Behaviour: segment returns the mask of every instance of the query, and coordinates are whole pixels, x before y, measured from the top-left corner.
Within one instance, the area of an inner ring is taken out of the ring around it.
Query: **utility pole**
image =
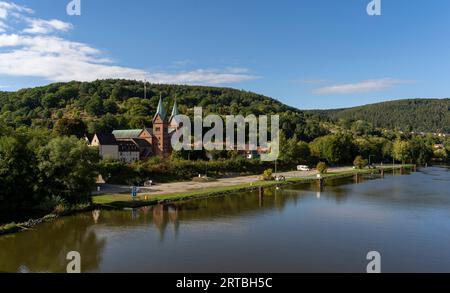
[[[147,81],[145,79],[144,81],[144,99],[148,98],[147,97],[147,93],[146,86]]]

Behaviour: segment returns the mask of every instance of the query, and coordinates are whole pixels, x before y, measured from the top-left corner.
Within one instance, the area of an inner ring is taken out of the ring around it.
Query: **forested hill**
[[[320,116],[322,120],[326,120],[344,123],[350,121],[362,120],[370,123],[377,127],[389,129],[397,129],[405,131],[446,133],[450,133],[450,99],[412,99],[408,100],[401,100],[385,102],[352,108],[332,110],[321,110],[305,111],[308,113]]]
[[[205,113],[257,115],[279,114],[281,118],[281,127],[288,138],[294,135],[307,142],[328,132],[320,125],[319,121],[327,121],[350,124],[354,121],[362,120],[370,123],[377,127],[407,131],[442,132],[450,133],[450,99],[439,100],[433,99],[400,100],[346,109],[330,110],[302,111],[286,105],[274,99],[255,93],[228,88],[176,85],[164,85],[148,84],[146,94],[144,94],[144,83],[127,80],[101,80],[93,82],[80,82],[56,83],[41,87],[20,90],[16,92],[0,92],[0,122],[14,127],[26,126],[35,128],[58,129],[64,134],[64,129],[71,128],[79,137],[84,133],[103,133],[118,129],[150,127],[160,95],[162,96],[169,115],[175,98],[177,100],[181,114],[192,115],[193,106],[202,106]]]
[[[103,132],[109,132],[114,129],[141,128],[151,126],[153,116],[161,95],[169,115],[175,98],[182,114],[192,114],[193,106],[199,106],[203,107],[204,114],[217,113],[221,115],[234,114],[248,115],[279,114],[281,118],[281,127],[289,138],[294,135],[305,140],[310,140],[324,134],[325,130],[321,128],[317,121],[305,117],[302,111],[285,105],[274,99],[254,93],[227,88],[175,85],[164,85],[148,84],[144,95],[144,84],[140,82],[127,80],[100,80],[93,82],[82,82],[56,83],[41,87],[20,90],[16,92],[0,92],[0,121],[14,127],[24,126],[53,129],[57,127],[58,121],[77,120],[78,132],[96,133]],[[81,120],[83,125],[78,125]]]

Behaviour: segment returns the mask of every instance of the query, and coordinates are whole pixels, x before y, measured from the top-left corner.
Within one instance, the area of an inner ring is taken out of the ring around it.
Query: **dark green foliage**
[[[59,120],[55,123],[54,130],[59,136],[75,136],[79,138],[83,138],[86,133],[87,135],[87,128],[84,122],[80,119],[75,119],[63,118]]]
[[[149,179],[159,183],[172,181],[189,180],[199,175],[211,177],[219,177],[234,172],[241,174],[249,173],[261,173],[268,168],[273,167],[273,162],[262,162],[259,160],[248,160],[242,157],[232,159],[222,159],[210,161],[206,161],[200,160],[196,161],[180,160],[175,159],[171,160],[162,160],[158,158],[154,158],[146,162],[138,162],[128,165],[119,162],[109,161],[103,161],[100,165],[100,171],[103,177],[109,179],[108,183],[123,184],[142,184]]]
[[[340,164],[351,163],[357,152],[357,148],[354,142],[352,135],[348,134],[339,133],[339,134],[328,135],[317,139],[310,144],[311,154],[320,160],[324,160],[332,164]]]
[[[322,119],[337,122],[339,121],[342,126],[348,125],[349,122],[361,120],[370,123],[376,127],[388,129],[396,129],[408,132],[414,131],[421,132],[450,133],[450,99],[413,99],[409,100],[402,100],[386,102],[346,109],[315,111],[306,111],[308,113],[316,115]],[[368,130],[366,126],[362,127],[364,132]]]
[[[91,190],[94,185],[98,159],[98,155],[96,150],[88,147],[85,142],[74,137],[53,137],[51,132],[44,130],[39,130],[22,129],[14,130],[0,125],[0,209],[16,210],[45,205],[45,202],[55,202],[73,203],[88,202]]]
[[[222,115],[266,115],[279,114],[281,127],[289,138],[295,135],[302,140],[310,141],[327,133],[317,120],[304,115],[301,111],[283,104],[278,101],[259,94],[227,88],[175,85],[148,85],[146,95],[144,95],[144,87],[142,82],[123,80],[102,80],[88,83],[75,82],[51,84],[47,86],[21,90],[17,92],[8,93],[0,92],[0,118],[13,127],[24,126],[29,126],[41,128],[52,128],[55,123],[62,118],[69,118],[80,117],[87,126],[90,133],[108,131],[116,127],[127,128],[135,128],[150,127],[160,95],[164,98],[164,104],[168,110],[172,105],[176,98],[182,114],[192,115],[192,109],[196,106],[203,106],[204,116],[212,113]]]

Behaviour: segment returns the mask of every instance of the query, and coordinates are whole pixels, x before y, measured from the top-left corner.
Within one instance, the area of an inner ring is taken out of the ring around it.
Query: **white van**
[[[310,169],[307,165],[298,165],[297,168],[298,171],[311,171],[311,167]]]

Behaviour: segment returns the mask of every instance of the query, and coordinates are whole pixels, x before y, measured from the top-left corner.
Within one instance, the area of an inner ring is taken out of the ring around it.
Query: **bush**
[[[196,160],[171,160],[153,159],[143,162],[137,162],[128,165],[117,162],[102,161],[100,171],[103,177],[108,183],[117,184],[139,184],[149,180],[160,183],[177,181],[190,180],[200,174],[207,174],[208,177],[218,177],[226,175],[232,172],[244,174],[247,173],[261,173],[272,164],[266,162],[262,162],[258,160],[248,160],[239,157],[234,159],[222,159],[210,161]]]
[[[57,206],[62,205],[66,205],[66,202],[62,197],[58,196],[48,196],[42,200],[36,207],[37,210],[48,211],[53,211]]]
[[[54,211],[53,212],[58,215],[63,215],[67,210],[66,206],[63,204],[58,204],[54,209]]]
[[[262,179],[266,181],[270,181],[274,180],[273,174],[273,170],[272,169],[268,169],[263,172]]]
[[[328,169],[328,168],[327,164],[323,162],[319,162],[316,167],[317,171],[321,174],[326,174]]]
[[[356,168],[361,169],[363,169],[366,165],[367,167],[367,161],[362,158],[364,157],[360,156],[357,156],[354,161],[353,164]]]

